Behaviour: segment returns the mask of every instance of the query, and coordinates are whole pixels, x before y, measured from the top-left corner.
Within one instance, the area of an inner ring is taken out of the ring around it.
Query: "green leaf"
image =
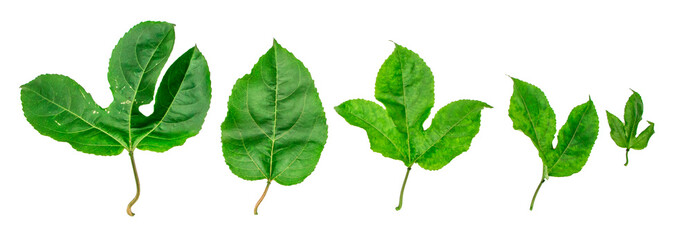
[[[109,122],[101,120],[108,117],[107,112],[96,104],[92,97],[78,83],[66,76],[50,74],[40,76],[21,87],[21,99],[25,117],[37,131],[43,135],[51,137],[56,140],[69,143],[75,150],[98,155],[117,155],[121,153],[126,145],[126,139],[119,134],[117,130],[107,124]]]
[[[645,148],[648,144],[649,141],[651,137],[654,133],[654,123],[649,121],[649,126],[643,131],[640,134],[635,140],[631,147],[632,149],[641,150]]]
[[[473,137],[479,132],[480,124],[480,113],[482,109],[490,106],[480,101],[468,100],[455,101],[440,109],[433,119],[430,127],[424,130],[422,125],[429,115],[434,102],[433,76],[431,71],[422,59],[415,53],[395,43],[395,48],[392,54],[385,60],[378,73],[375,86],[375,98],[383,104],[385,108],[373,102],[360,99],[348,100],[334,109],[350,124],[364,129],[368,136],[372,150],[392,159],[401,160],[407,168],[397,210],[401,208],[405,186],[411,167],[415,163],[427,170],[439,170],[457,156],[469,149]]]
[[[553,141],[556,130],[555,115],[544,93],[537,87],[513,77],[514,87],[514,92],[510,100],[509,115],[513,122],[514,129],[521,131],[532,140],[543,162],[543,175],[532,200],[530,208],[532,210],[539,189],[549,176],[560,177],[569,176],[580,171],[587,161],[598,134],[598,117],[593,103],[590,98],[586,103],[576,106],[571,112],[558,134],[558,145],[553,149]]]
[[[387,112],[399,131],[404,133],[409,136],[423,130],[422,124],[427,118],[434,103],[434,93],[433,76],[431,71],[422,59],[415,53],[395,43],[395,49],[391,55],[385,60],[379,71],[376,79],[375,94],[375,98],[385,106]],[[410,146],[410,141],[406,143]],[[409,151],[408,156],[412,155]]]
[[[137,193],[127,210],[128,214],[134,215],[130,209],[139,196],[139,183],[134,161],[133,153],[136,148],[160,152],[183,144],[186,139],[197,134],[200,130],[210,104],[211,92],[209,71],[206,60],[196,46],[190,49],[173,63],[164,76],[157,92],[153,115],[146,116],[139,111],[139,107],[152,101],[157,80],[172,50],[174,39],[174,25],[166,22],[144,22],[135,26],[123,36],[113,50],[109,66],[108,79],[113,97],[113,102],[105,109],[96,104],[92,97],[78,83],[66,76],[51,74],[42,75],[21,87],[21,97],[24,114],[28,122],[40,133],[62,142],[67,142],[76,150],[97,155],[119,155],[124,149],[129,152],[137,187]]]
[[[640,96],[637,92],[633,91],[633,93],[628,100],[625,107],[625,114],[624,118],[625,122],[625,131],[629,137],[628,140],[628,145],[632,146],[631,145],[634,140],[634,136],[636,136],[637,128],[639,124],[642,119],[643,109],[643,105],[642,100]]]
[[[472,100],[458,100],[447,105],[440,109],[434,117],[430,126],[425,132],[423,137],[413,139],[418,148],[420,153],[413,161],[418,163],[421,167],[427,170],[438,170],[446,165],[457,156],[468,150],[474,136],[479,132],[480,126],[480,117],[482,108],[493,108],[484,102]]]
[[[163,152],[175,146],[183,145],[186,139],[197,134],[200,130],[210,104],[211,94],[209,69],[206,60],[197,47],[193,47],[176,60],[166,72],[157,91],[153,112],[138,131],[134,143],[139,149]]]
[[[228,114],[221,126],[222,136],[222,148],[226,162],[234,174],[246,180],[267,179],[267,187],[257,206],[262,200],[272,180],[283,185],[292,185],[300,183],[314,170],[327,139],[327,124],[322,104],[308,69],[290,52],[274,41],[272,47],[259,60],[250,73],[241,78],[235,83],[228,104]]]
[[[606,110],[608,123],[611,130],[610,134],[612,139],[613,139],[616,144],[617,145],[621,147],[626,148],[628,144],[627,134],[626,134],[624,125],[620,120],[619,118],[607,111]]]
[[[632,94],[626,103],[625,110],[625,121],[624,128],[618,118],[608,112],[609,123],[611,130],[611,135],[617,146],[621,147],[626,149],[626,163],[623,165],[627,166],[629,162],[629,153],[630,149],[642,150],[647,146],[650,139],[654,132],[654,123],[648,121],[649,125],[637,138],[637,129],[643,115],[643,102],[640,95],[636,91],[632,90]],[[620,126],[618,126],[616,122],[611,124],[611,118],[618,121]]]
[[[513,122],[513,129],[521,131],[530,138],[536,148],[538,149],[539,155],[545,165],[549,162],[547,154],[551,153],[553,148],[552,143],[554,139],[556,131],[556,120],[554,111],[550,106],[544,93],[538,88],[533,85],[512,77],[514,83],[513,88],[513,94],[510,99],[509,115]]]
[[[547,164],[549,176],[560,177],[564,177],[569,176],[580,171],[587,161],[598,134],[599,122],[596,110],[593,103],[590,98],[589,101],[574,108],[569,115],[567,120],[558,133],[558,143],[555,149],[558,158],[551,159],[551,163]]]
[[[361,99],[355,99],[349,100],[336,107],[335,110],[350,124],[365,129],[367,133],[371,148],[375,152],[381,153],[383,156],[398,160],[404,160],[408,149],[401,148],[406,145],[406,135],[397,130],[392,120],[387,115],[386,111],[376,103]]]

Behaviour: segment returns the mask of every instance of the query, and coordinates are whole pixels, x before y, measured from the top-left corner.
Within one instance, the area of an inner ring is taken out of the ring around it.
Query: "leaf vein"
[[[98,127],[97,127],[93,124],[75,113],[59,104],[51,100],[37,92],[33,90],[24,88],[28,91],[30,91],[41,97],[47,101],[57,106],[73,115],[89,125],[102,132],[110,137],[114,140],[119,143],[124,147],[126,147],[124,143],[119,140],[106,131]]]
[[[470,111],[460,119],[448,129],[446,130],[444,134],[440,137],[423,152],[414,159],[414,162],[416,162],[419,158],[423,156],[431,149],[437,144],[454,128],[458,125],[472,113],[474,111]]]
[[[188,64],[188,68],[187,68],[182,80],[175,95],[171,95],[174,97],[171,101],[171,103],[166,110],[166,111],[162,117],[154,127],[148,132],[137,140],[133,146],[133,148],[136,148],[138,144],[142,141],[158,128],[167,116],[170,111],[173,107],[173,105],[175,102],[181,89],[183,84],[186,80],[188,75],[187,74],[190,70]],[[163,138],[158,138],[161,139]]]
[[[246,154],[250,159],[256,167],[265,178],[269,179],[262,169],[262,168],[259,167],[259,165],[254,159],[249,152],[246,145],[245,144],[245,140],[242,133],[238,127],[235,117],[234,117],[230,115],[233,120],[235,126],[235,130],[237,131],[240,136],[241,142],[243,144],[243,148]]]
[[[247,80],[245,95],[245,105],[246,109],[245,109],[248,114],[248,115],[257,128],[268,138],[271,139],[264,129],[260,126],[254,118],[254,117],[249,109],[249,93],[248,88],[250,84],[250,79]],[[252,78],[252,76],[249,77]]]
[[[391,138],[382,131],[369,122],[362,118],[354,114],[350,114],[353,116],[364,122],[369,125],[374,129],[376,130],[389,141],[402,156],[402,157],[406,157],[404,152],[395,144]]]
[[[309,135],[306,139],[306,141],[303,145],[303,147],[301,150],[289,164],[287,167],[274,178],[275,179],[282,175],[285,171],[289,169],[298,158],[299,157],[303,154],[304,151],[307,147],[313,134],[315,127],[316,129],[316,125],[317,121],[321,118],[317,117],[314,122]]]

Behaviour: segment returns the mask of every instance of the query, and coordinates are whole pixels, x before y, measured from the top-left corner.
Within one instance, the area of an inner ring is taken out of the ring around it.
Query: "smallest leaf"
[[[632,94],[626,103],[625,108],[624,124],[614,115],[607,111],[609,125],[611,129],[611,137],[618,146],[626,149],[625,157],[626,161],[625,166],[627,166],[629,162],[629,152],[631,149],[640,150],[644,149],[648,144],[651,137],[654,133],[654,123],[649,121],[648,120],[649,126],[637,136],[637,130],[639,123],[642,119],[643,113],[643,102],[641,96],[636,91],[632,90]]]

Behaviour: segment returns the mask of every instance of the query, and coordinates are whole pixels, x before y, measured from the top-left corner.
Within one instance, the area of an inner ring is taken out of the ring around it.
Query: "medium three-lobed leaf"
[[[24,114],[27,120],[37,131],[58,141],[69,143],[75,150],[96,155],[119,155],[124,149],[131,153],[136,149],[163,152],[175,146],[182,145],[186,139],[197,134],[200,130],[210,104],[211,93],[209,69],[206,60],[196,46],[191,48],[176,60],[165,73],[154,97],[154,90],[160,74],[171,53],[175,37],[173,24],[162,22],[142,22],[131,29],[120,39],[112,52],[108,70],[108,80],[114,101],[105,109],[98,105],[84,88],[67,76],[52,74],[41,75],[21,87],[21,97]],[[154,112],[148,116],[141,113],[139,109],[142,105],[148,104],[155,99]]]
[[[649,123],[648,127],[637,136],[637,129],[639,124],[642,119],[643,111],[643,103],[640,95],[636,91],[632,90],[632,94],[627,101],[625,108],[625,121],[624,125],[618,117],[607,111],[608,123],[611,130],[610,134],[616,145],[626,149],[626,163],[623,165],[627,166],[629,161],[628,156],[629,149],[641,150],[645,148],[654,132],[654,122],[646,121]]]
[[[458,100],[447,105],[438,111],[428,129],[423,129],[423,123],[429,116],[434,103],[434,84],[432,72],[423,60],[414,52],[396,44],[392,54],[385,60],[378,73],[375,86],[375,98],[383,104],[384,108],[376,103],[371,101],[360,99],[349,100],[334,108],[349,124],[362,128],[366,131],[372,150],[381,154],[386,157],[403,161],[407,169],[407,177],[411,167],[415,163],[427,170],[439,170],[457,156],[469,149],[472,139],[479,131],[481,110],[490,106],[483,102],[472,100]]]
[[[514,84],[513,94],[510,100],[509,115],[513,123],[513,128],[522,132],[530,138],[536,148],[543,163],[543,174],[538,189],[549,176],[560,177],[569,176],[580,171],[587,161],[598,134],[598,117],[593,103],[591,99],[584,103],[573,108],[568,117],[566,122],[561,128],[558,134],[558,141],[557,146],[553,147],[554,134],[557,132],[555,114],[543,92],[538,87],[512,77]],[[533,208],[533,199],[530,207]]]
[[[235,84],[228,102],[228,111],[226,119],[221,125],[223,154],[230,169],[235,175],[247,180],[267,179],[267,188],[272,181],[285,185],[293,185],[301,182],[312,173],[318,161],[327,139],[327,124],[322,104],[308,69],[290,52],[274,41],[272,47],[259,60],[250,73],[239,79]]]

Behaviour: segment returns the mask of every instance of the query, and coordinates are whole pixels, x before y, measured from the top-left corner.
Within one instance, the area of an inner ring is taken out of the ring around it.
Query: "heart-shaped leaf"
[[[312,78],[306,67],[291,53],[274,40],[273,45],[259,60],[250,73],[237,80],[234,86],[229,100],[227,117],[221,126],[222,136],[222,150],[227,163],[233,173],[242,179],[249,180],[267,179],[266,187],[254,210],[255,215],[259,205],[264,198],[272,181],[285,185],[293,185],[302,182],[315,168],[327,139],[327,125],[324,111]]]
[[[648,120],[649,126],[637,136],[637,129],[639,124],[642,119],[643,111],[643,103],[640,95],[632,89],[632,94],[628,100],[625,107],[625,124],[623,124],[618,117],[607,111],[608,120],[609,126],[611,130],[610,134],[616,145],[626,149],[626,162],[624,166],[628,166],[629,159],[628,154],[631,149],[641,150],[645,148],[654,132],[654,123],[649,121]]]
[[[414,52],[395,43],[395,50],[385,61],[379,71],[375,86],[375,98],[383,104],[384,108],[374,102],[360,99],[348,100],[334,109],[350,124],[364,129],[368,136],[372,150],[387,157],[403,161],[407,169],[396,210],[400,210],[403,202],[403,195],[407,179],[414,163],[418,163],[425,170],[439,170],[457,156],[469,149],[472,139],[479,131],[481,110],[490,106],[482,102],[473,100],[459,100],[451,103],[440,109],[433,119],[429,128],[424,130],[422,125],[429,115],[434,102],[433,74],[424,61]]]
[[[573,108],[566,121],[558,133],[558,145],[553,149],[553,142],[556,131],[556,125],[555,114],[543,92],[538,87],[512,77],[514,84],[514,91],[510,100],[509,115],[513,123],[513,128],[522,132],[530,138],[536,148],[543,163],[543,175],[531,201],[530,209],[532,211],[536,196],[542,185],[550,176],[559,177],[566,177],[578,172],[583,168],[589,156],[598,134],[598,117],[593,103],[591,99],[584,103]]]
[[[164,75],[155,97],[154,112],[148,116],[141,113],[138,108],[153,101],[156,82],[172,50],[175,37],[173,24],[162,22],[142,22],[131,29],[121,38],[112,53],[109,65],[108,78],[114,101],[105,109],[95,103],[92,97],[78,83],[66,76],[54,74],[42,75],[21,87],[21,97],[24,114],[28,122],[40,133],[62,142],[67,142],[75,149],[82,152],[98,155],[118,155],[124,150],[128,151],[136,180],[137,192],[127,209],[127,213],[132,216],[131,208],[140,195],[138,176],[135,165],[133,151],[139,149],[163,152],[173,147],[182,145],[186,139],[197,134],[200,130],[210,104],[211,92],[209,71],[206,60],[196,46],[189,49],[172,64]]]

